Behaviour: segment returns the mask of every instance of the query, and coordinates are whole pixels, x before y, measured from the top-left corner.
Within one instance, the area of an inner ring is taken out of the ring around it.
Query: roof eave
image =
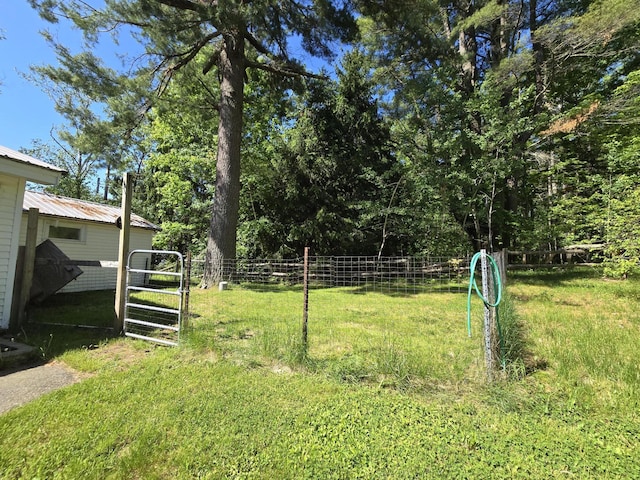
[[[115,226],[115,222],[111,222],[100,220],[96,220],[85,218],[80,218],[71,216],[63,215],[52,213],[47,213],[39,212],[39,216],[43,217],[59,219],[70,222],[87,223],[103,225]],[[144,225],[136,224],[130,224],[131,228],[134,228],[158,232],[162,229],[154,224],[149,223]],[[29,209],[23,206],[22,210],[23,214],[28,214]]]
[[[30,164],[0,156],[0,172],[12,176],[24,178],[28,181],[46,185],[56,185],[65,171],[55,168],[48,168]]]

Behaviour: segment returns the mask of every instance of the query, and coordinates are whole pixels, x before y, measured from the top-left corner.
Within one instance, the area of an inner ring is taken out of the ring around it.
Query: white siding
[[[41,216],[38,223],[38,244],[47,239],[50,225],[66,226],[83,229],[81,241],[51,238],[50,240],[72,260],[86,260],[117,261],[120,230],[113,225],[90,222],[77,221]],[[83,274],[63,288],[60,292],[69,292],[93,290],[115,289],[117,272],[116,268],[80,266]],[[130,238],[130,250],[138,249],[151,250],[154,231],[138,228],[132,228]],[[20,237],[21,244],[24,245],[26,234],[26,220],[23,220],[23,226]],[[142,264],[133,266],[137,268],[144,268],[144,258],[140,257],[138,261]]]
[[[21,217],[23,195],[24,195],[25,180],[21,178],[0,174],[0,329],[8,329],[10,316],[18,248],[18,237],[20,229],[19,225]]]

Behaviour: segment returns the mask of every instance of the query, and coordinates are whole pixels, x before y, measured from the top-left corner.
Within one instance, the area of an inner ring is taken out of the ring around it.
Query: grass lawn
[[[192,290],[192,318],[181,348],[158,347],[128,339],[96,338],[96,332],[88,332],[83,349],[77,337],[70,343],[62,326],[52,336],[31,334],[49,345],[42,352],[89,374],[88,379],[0,416],[0,478],[591,478],[640,478],[640,351],[640,284],[634,281],[614,282],[583,272],[511,275],[508,288],[526,337],[521,359],[508,377],[489,386],[484,383],[481,330],[481,303],[474,299],[473,337],[466,334],[466,295],[447,293],[408,295],[360,292],[348,289],[313,290],[310,296],[309,343],[306,355],[300,341],[301,293],[296,287],[265,291],[236,288],[225,292]]]

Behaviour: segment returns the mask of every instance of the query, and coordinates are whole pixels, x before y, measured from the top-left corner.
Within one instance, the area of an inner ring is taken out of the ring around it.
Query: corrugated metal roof
[[[0,145],[0,156],[14,161],[19,162],[30,164],[39,167],[58,172],[65,172],[65,170],[53,165],[34,158],[18,151],[13,150],[7,147]]]
[[[23,211],[27,211],[31,208],[38,208],[41,215],[45,215],[87,221],[111,224],[115,224],[116,219],[121,215],[121,209],[118,207],[45,193],[32,191],[25,191],[23,206]],[[140,216],[132,213],[131,216],[131,226],[148,229],[159,230],[159,227]]]

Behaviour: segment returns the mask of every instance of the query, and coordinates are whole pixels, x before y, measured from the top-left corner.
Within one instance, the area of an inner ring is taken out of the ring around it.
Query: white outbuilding
[[[33,191],[26,191],[24,198],[22,227],[20,237],[20,244],[25,245],[28,210],[36,207],[39,211],[37,233],[37,243],[40,247],[51,241],[68,259],[80,261],[79,268],[83,273],[62,288],[59,292],[71,292],[114,289],[116,284],[119,237],[120,232],[117,222],[121,214],[121,208],[109,205]],[[139,216],[131,213],[130,250],[151,250],[153,236],[159,227]],[[150,255],[138,255],[135,260],[139,262],[150,262]],[[33,281],[48,281],[38,277],[38,264]],[[148,263],[133,266],[137,268],[149,268]]]
[[[9,325],[13,298],[13,291],[19,246],[24,195],[27,181],[45,185],[53,185],[57,184],[64,170],[3,146],[0,146],[0,330],[7,329]]]

